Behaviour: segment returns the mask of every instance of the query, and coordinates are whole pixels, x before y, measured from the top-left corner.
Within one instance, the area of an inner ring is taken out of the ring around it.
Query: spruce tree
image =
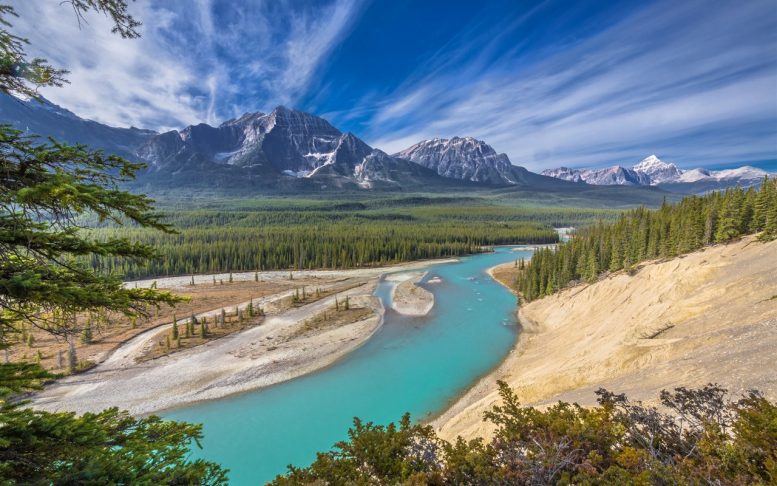
[[[92,338],[93,338],[92,334],[91,319],[86,321],[86,323],[82,332],[81,338],[81,342],[88,345],[92,343]]]

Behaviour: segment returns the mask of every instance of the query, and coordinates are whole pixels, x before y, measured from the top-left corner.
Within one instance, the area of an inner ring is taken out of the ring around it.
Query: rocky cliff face
[[[497,185],[515,184],[519,182],[519,177],[516,173],[517,167],[513,166],[506,154],[498,154],[494,149],[484,142],[470,137],[454,137],[450,139],[439,139],[425,140],[395,154],[396,157],[408,160],[433,170],[443,177]]]

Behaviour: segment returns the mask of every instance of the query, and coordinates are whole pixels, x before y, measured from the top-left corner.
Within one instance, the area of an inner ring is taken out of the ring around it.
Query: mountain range
[[[280,106],[269,113],[249,113],[216,126],[201,124],[161,133],[146,129],[113,127],[83,118],[46,100],[22,100],[4,95],[0,99],[0,119],[27,133],[48,136],[70,143],[80,143],[147,164],[148,168],[139,174],[136,184],[156,188],[209,188],[261,192],[273,191],[290,192],[379,189],[410,190],[509,188],[568,193],[586,192],[579,183],[598,185],[669,186],[703,185],[711,180],[724,185],[760,175],[756,169],[720,174],[699,169],[685,172],[652,156],[631,168],[617,167],[595,170],[560,168],[537,174],[512,163],[506,154],[498,153],[486,143],[471,137],[424,140],[391,155],[370,146],[350,132],[343,133],[324,119],[311,114]]]
[[[564,167],[544,170],[543,175],[573,182],[595,185],[614,185],[655,186],[675,192],[697,193],[739,185],[745,187],[759,184],[768,173],[764,170],[749,166],[745,166],[734,169],[715,171],[700,168],[687,170],[680,169],[675,164],[662,161],[655,155],[651,155],[629,168],[618,165],[599,169],[573,169]]]

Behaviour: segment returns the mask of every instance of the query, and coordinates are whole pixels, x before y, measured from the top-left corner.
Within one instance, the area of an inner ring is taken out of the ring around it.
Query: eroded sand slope
[[[517,346],[499,369],[485,378],[435,422],[444,438],[488,436],[493,429],[482,421],[482,414],[498,400],[495,381],[501,378],[517,391],[523,403],[537,405],[563,400],[588,405],[595,403],[594,389],[602,387],[648,402],[654,401],[661,390],[679,386],[694,387],[715,381],[737,394],[753,387],[760,390],[773,400],[777,399],[777,242],[760,243],[750,237],[736,243],[713,247],[669,261],[647,264],[633,277],[620,272],[592,285],[581,285],[522,307],[518,315],[524,330]]]

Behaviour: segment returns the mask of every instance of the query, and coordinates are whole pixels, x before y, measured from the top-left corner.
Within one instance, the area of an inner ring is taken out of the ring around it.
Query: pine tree
[[[229,274],[229,283],[233,283],[233,275],[231,271]]]
[[[179,335],[179,331],[177,321],[175,314],[173,314],[173,324],[171,328],[171,335],[173,340],[177,340]]]
[[[769,192],[770,200],[766,214],[765,222],[763,231],[759,237],[760,240],[765,241],[769,241],[777,238],[777,179],[773,179],[773,183],[769,186],[773,186]]]
[[[350,308],[349,301],[349,297],[347,294],[345,300],[344,304],[344,308],[345,310],[349,310]]]
[[[91,320],[87,320],[87,321],[82,332],[81,339],[82,343],[87,345],[92,343],[93,336],[92,333]]]
[[[259,281],[258,272],[255,272],[254,278],[255,282],[258,282]]]
[[[718,227],[715,236],[715,241],[719,243],[724,242],[728,242],[739,235],[738,212],[735,201],[727,194],[720,209]]]
[[[586,272],[585,279],[589,282],[593,282],[596,280],[598,273],[598,267],[595,249],[591,248],[587,257],[586,262]]]
[[[202,321],[200,329],[200,334],[202,338],[206,338],[208,336],[207,327],[204,321],[203,323]]]
[[[72,337],[68,337],[68,373],[75,373],[77,369],[78,362],[76,350],[74,342]]]
[[[610,263],[609,264],[609,271],[614,272],[620,270],[623,266],[623,262],[622,245],[620,241],[614,239],[612,246]]]

